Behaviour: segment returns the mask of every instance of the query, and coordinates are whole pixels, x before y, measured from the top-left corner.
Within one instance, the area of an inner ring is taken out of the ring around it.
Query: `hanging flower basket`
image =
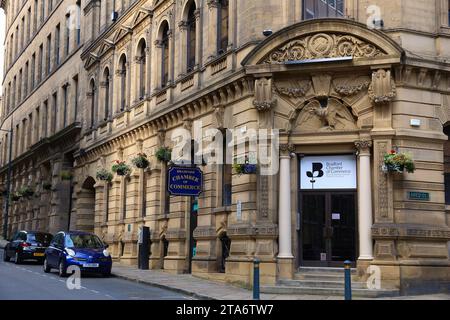
[[[73,174],[69,171],[61,171],[60,174],[61,179],[64,181],[68,181],[72,179],[73,178]]]
[[[21,188],[18,193],[21,197],[32,197],[34,195],[34,191],[31,187],[27,186],[22,188]]]
[[[140,169],[145,169],[149,167],[150,163],[150,162],[147,157],[147,155],[143,153],[139,153],[136,157],[132,159],[132,161],[133,165]]]
[[[109,171],[106,169],[102,169],[98,171],[97,170],[96,176],[97,180],[111,182],[113,178],[113,174]]]
[[[403,173],[406,169],[406,172],[410,173],[414,173],[415,169],[415,164],[413,160],[411,155],[407,153],[397,153],[394,149],[389,153],[384,155],[384,161],[383,165],[382,170],[387,173]]]
[[[241,164],[235,163],[233,166],[233,168],[238,175],[251,174],[256,174],[257,172],[257,165],[255,164],[250,164],[247,156],[246,155],[245,163]]]
[[[171,161],[172,155],[172,151],[170,148],[166,147],[162,147],[158,149],[156,153],[156,157],[159,161],[163,162],[167,162]]]
[[[43,182],[42,187],[44,190],[50,191],[52,188],[52,184],[48,182]]]
[[[118,175],[121,176],[126,176],[130,174],[131,173],[131,169],[130,166],[127,165],[125,161],[116,160],[114,163],[114,165],[112,167],[112,171]]]

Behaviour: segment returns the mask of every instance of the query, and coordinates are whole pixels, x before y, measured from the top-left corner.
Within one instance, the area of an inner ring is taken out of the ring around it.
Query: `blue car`
[[[53,268],[58,269],[60,277],[67,277],[67,271],[70,266],[78,266],[82,272],[90,272],[102,274],[105,278],[111,275],[112,259],[107,249],[108,245],[104,244],[96,235],[83,232],[60,232],[54,236],[54,238],[45,252],[43,269],[45,273],[49,273]]]

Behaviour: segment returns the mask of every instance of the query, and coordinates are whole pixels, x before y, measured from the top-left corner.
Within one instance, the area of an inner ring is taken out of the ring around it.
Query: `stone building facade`
[[[81,1],[81,45],[55,73],[55,79],[36,89],[26,104],[14,104],[14,83],[32,53],[26,50],[15,60],[7,60],[2,128],[18,127],[18,137],[14,146],[14,190],[30,183],[38,189],[48,180],[52,188],[13,203],[10,220],[10,232],[19,228],[70,229],[93,231],[110,244],[114,260],[134,265],[138,258],[139,227],[148,226],[151,231],[150,267],[176,273],[191,272],[195,275],[249,286],[252,281],[253,258],[260,257],[262,282],[267,285],[294,278],[298,269],[304,266],[336,267],[351,259],[361,280],[368,278],[368,266],[379,267],[383,288],[397,288],[409,292],[449,290],[450,280],[448,195],[448,138],[446,129],[450,119],[449,10],[448,1],[335,1],[293,0],[275,1],[207,0],[159,1],[139,0],[117,2],[114,9],[109,1]],[[257,174],[239,174],[228,165],[201,165],[204,174],[203,193],[196,199],[167,195],[167,163],[156,159],[160,147],[174,148],[177,128],[194,132],[198,122],[204,131],[234,129],[242,133],[260,129],[279,129],[279,170],[273,175],[260,175],[264,164],[259,163]],[[72,123],[61,127],[61,103],[57,104],[58,133],[43,138],[35,131],[43,125],[33,109],[57,88],[64,88],[77,73],[80,84],[76,96],[80,108],[72,108]],[[149,155],[149,169],[133,169],[129,176],[114,175],[112,181],[101,181],[96,174],[102,169],[110,170],[114,160],[130,162],[139,152]],[[393,174],[382,171],[383,157],[392,150],[411,153],[417,167],[414,173]],[[8,19],[7,53],[15,39],[12,32],[21,19]],[[3,135],[1,180],[5,181],[8,136]],[[12,1],[1,2],[10,14]],[[70,171],[69,180],[61,171]]]

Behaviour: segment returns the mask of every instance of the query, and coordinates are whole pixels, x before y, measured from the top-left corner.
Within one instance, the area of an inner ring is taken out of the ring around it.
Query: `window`
[[[55,49],[54,47],[55,53],[55,63],[57,67],[60,63],[60,28],[61,30],[59,23],[56,27],[55,36]]]
[[[161,45],[162,58],[161,65],[161,86],[164,87],[166,86],[169,80],[169,27],[167,23],[166,21],[163,27]]]
[[[217,43],[218,43],[217,47],[219,55],[227,51],[228,44],[229,40],[229,0],[218,0],[218,24]]]
[[[232,202],[232,164],[227,162],[228,145],[228,141],[226,132],[224,129],[223,134],[223,147],[222,182],[222,206],[231,206]]]
[[[77,1],[76,6],[77,4],[76,17],[76,45],[79,46],[81,41],[81,6],[80,1]]]
[[[78,99],[79,89],[78,78],[77,76],[73,78],[74,86],[74,122],[78,121],[77,120],[78,108]]]
[[[65,46],[64,53],[66,57],[69,55],[70,49],[70,14],[68,14],[67,16],[66,14],[66,19],[65,36]]]
[[[138,64],[138,75],[139,73],[138,82],[139,80],[138,89],[138,96],[139,100],[140,100],[144,99],[146,91],[146,44],[144,40],[142,39],[139,45],[138,50],[138,54],[137,58]]]
[[[39,55],[38,72],[38,82],[39,84],[42,80],[43,66],[43,57],[44,51],[42,43],[39,48]]]
[[[47,122],[48,116],[48,100],[44,101],[42,120],[42,138],[47,137],[48,133],[48,120]]]
[[[330,17],[342,17],[344,14],[344,0],[303,0],[303,19],[305,20],[310,19]]]
[[[52,119],[51,130],[52,134],[55,134],[57,131],[57,127],[58,109],[58,96],[56,91],[53,95],[53,102]]]
[[[64,87],[63,85],[63,127],[64,129],[67,125],[67,121],[68,103],[68,86],[67,83]]]
[[[448,139],[444,144],[444,171],[445,191],[445,201],[446,205],[450,205],[450,127],[449,125],[444,127],[444,133],[447,135]]]
[[[196,12],[195,2],[192,3],[189,9],[187,21],[187,72],[191,72],[194,68],[196,63],[196,23],[195,10]]]
[[[50,34],[47,38],[47,74],[48,76],[51,72],[51,36]]]
[[[119,64],[120,71],[119,73],[121,78],[120,79],[120,107],[121,111],[124,111],[127,105],[126,106],[127,90],[127,60],[125,55],[122,55],[120,59]]]
[[[109,116],[110,102],[110,73],[108,68],[106,68],[104,72],[104,77],[103,75],[104,81],[104,107],[104,119],[105,121],[108,120]]]
[[[35,86],[35,77],[36,59],[36,54],[34,54],[32,55],[31,68],[31,90],[33,90]]]
[[[91,106],[90,111],[90,127],[91,129],[94,128],[95,124],[95,118],[96,100],[96,88],[94,80],[91,80],[90,87]]]

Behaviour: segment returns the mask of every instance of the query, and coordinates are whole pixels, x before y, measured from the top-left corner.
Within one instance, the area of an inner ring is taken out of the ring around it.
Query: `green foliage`
[[[172,155],[172,151],[170,148],[166,147],[162,147],[158,149],[156,153],[156,158],[160,161],[164,162],[168,162],[171,161]]]
[[[140,169],[145,169],[149,167],[150,163],[150,162],[147,157],[147,155],[143,153],[139,153],[136,157],[132,159],[132,161],[133,165]]]
[[[113,178],[113,174],[109,171],[108,170],[103,168],[98,171],[97,170],[96,176],[97,180],[111,182]]]
[[[131,172],[131,167],[127,165],[125,161],[116,160],[114,163],[114,165],[112,167],[112,171],[118,175],[121,176],[126,176],[130,174]]]
[[[393,172],[402,173],[406,170],[409,173],[414,173],[415,169],[415,164],[410,153],[397,153],[394,149],[389,153],[384,155],[384,161],[383,170],[386,172]]]

